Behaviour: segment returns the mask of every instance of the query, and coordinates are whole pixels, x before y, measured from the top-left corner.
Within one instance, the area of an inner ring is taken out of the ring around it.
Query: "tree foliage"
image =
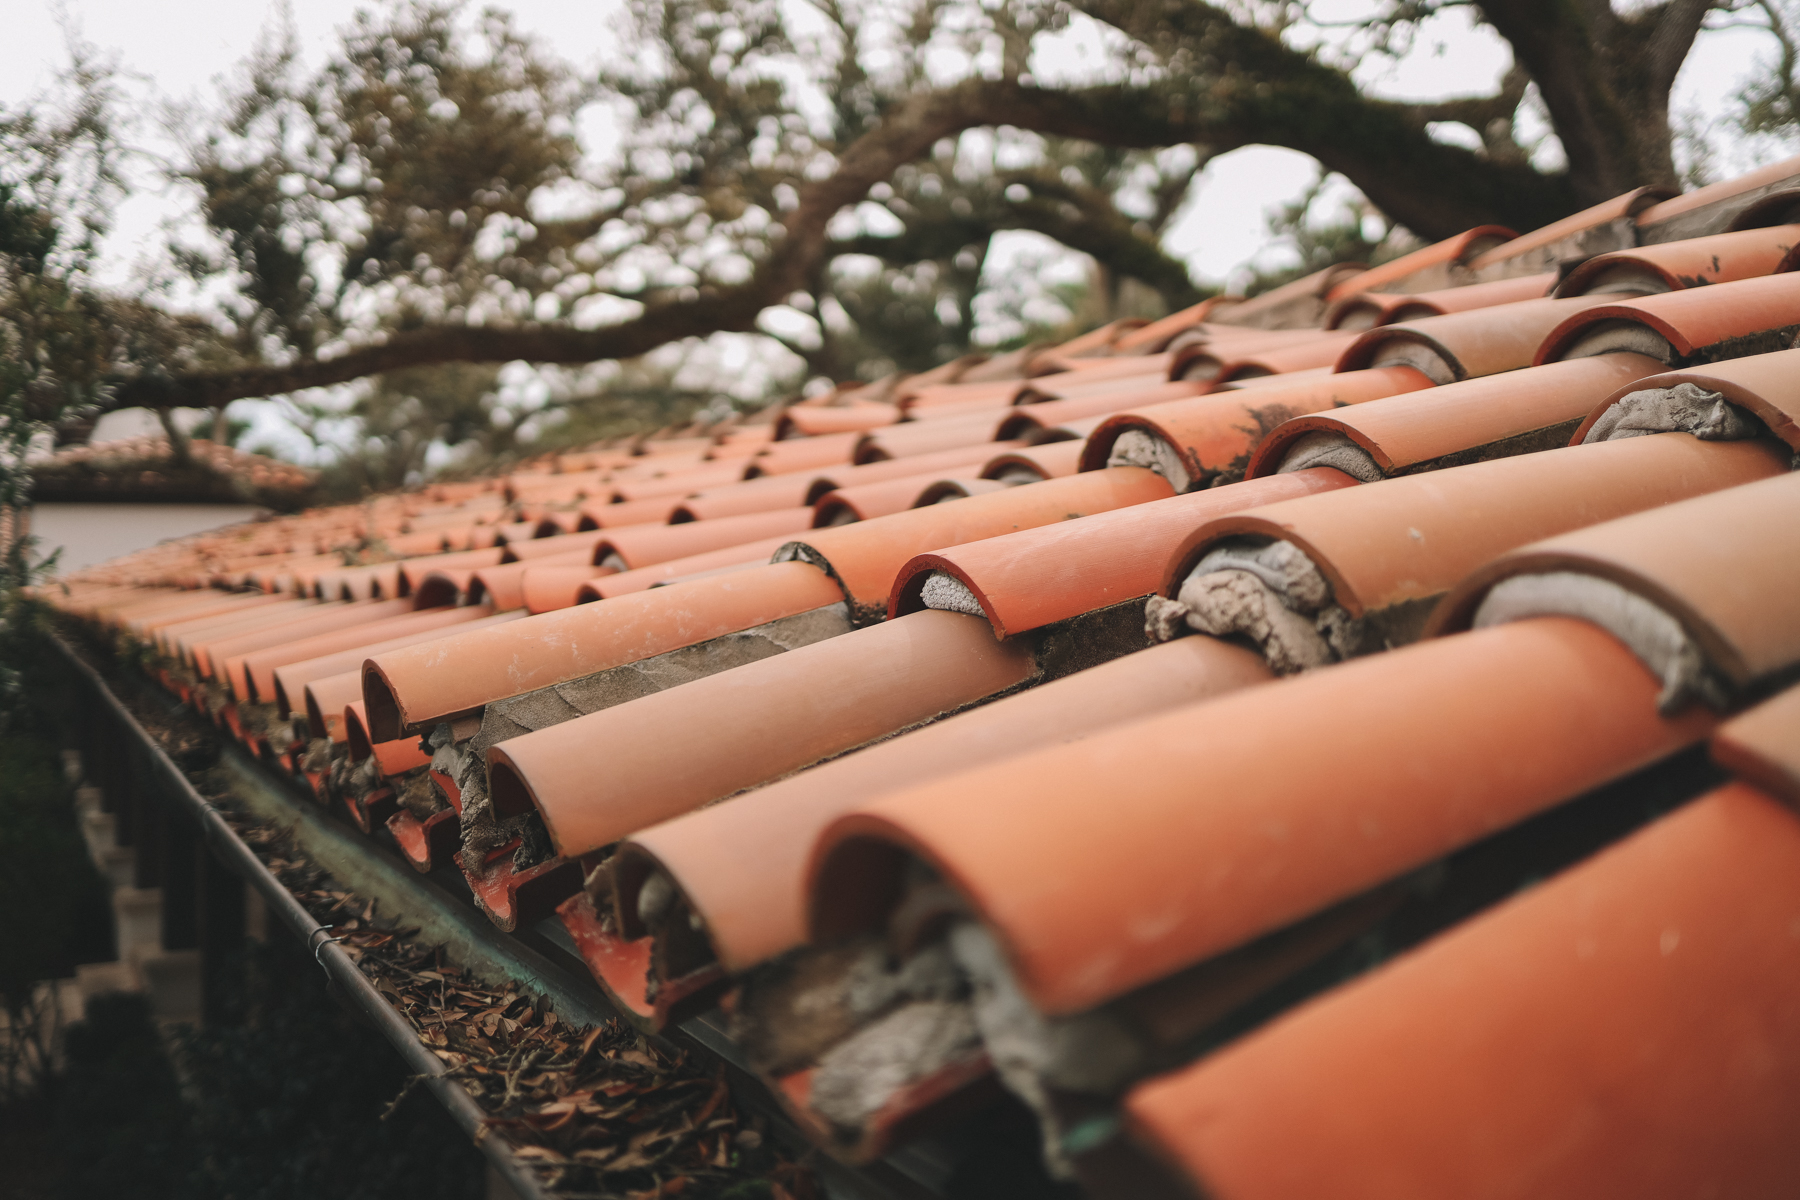
[[[1093,258],[1092,304],[1176,308],[1206,293],[1161,242],[1214,156],[1255,143],[1298,149],[1366,198],[1370,213],[1320,220],[1303,205],[1279,218],[1303,260],[1374,251],[1371,224],[1431,240],[1486,222],[1527,229],[1636,186],[1677,182],[1670,94],[1676,73],[1706,24],[1759,26],[1776,54],[1742,95],[1744,129],[1783,137],[1795,124],[1794,48],[1783,0],[1672,0],[1615,7],[1606,0],[1381,0],[1355,21],[1334,21],[1305,0],[869,0],[628,0],[620,51],[601,73],[581,74],[505,18],[418,0],[361,16],[323,67],[307,71],[290,36],[258,53],[216,112],[187,111],[176,178],[188,190],[207,236],[178,246],[176,258],[199,294],[221,298],[200,317],[82,287],[82,252],[104,228],[107,188],[118,188],[104,71],[75,87],[83,102],[54,130],[35,110],[6,117],[9,174],[0,180],[5,402],[34,422],[78,417],[109,406],[205,407],[384,377],[334,401],[295,402],[299,421],[392,443],[367,464],[371,486],[419,470],[424,447],[459,438],[502,450],[518,440],[493,368],[512,361],[580,367],[723,332],[758,336],[792,354],[784,382],[930,366],[966,351],[983,309],[1004,286],[990,271],[995,236],[1028,230]],[[1388,100],[1357,82],[1365,59],[1399,57],[1454,9],[1502,38],[1514,62],[1489,92],[1420,103]],[[578,132],[594,112],[611,113],[621,133],[611,153],[590,155]],[[93,164],[73,200],[35,162]],[[1095,51],[1082,73],[1058,72],[1050,48],[1075,40]],[[1525,111],[1536,112],[1562,151],[1561,163],[1521,136]],[[34,249],[46,236],[72,249],[61,258]]]

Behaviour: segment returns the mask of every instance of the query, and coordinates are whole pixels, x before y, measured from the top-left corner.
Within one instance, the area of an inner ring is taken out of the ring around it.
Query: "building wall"
[[[266,511],[251,505],[175,504],[44,503],[33,506],[31,533],[40,540],[35,552],[40,556],[60,546],[63,552],[58,564],[58,572],[65,573],[96,564],[174,538],[252,519]]]

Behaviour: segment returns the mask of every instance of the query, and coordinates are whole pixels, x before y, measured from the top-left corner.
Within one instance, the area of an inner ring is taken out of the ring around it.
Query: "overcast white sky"
[[[8,69],[0,74],[0,105],[15,106],[47,86],[65,54],[65,21],[134,76],[147,113],[154,98],[207,98],[248,54],[279,16],[275,0],[63,0],[59,5],[14,3],[7,16]],[[1266,213],[1307,186],[1317,169],[1309,158],[1291,151],[1255,146],[1225,156],[1210,165],[1194,198],[1169,233],[1168,244],[1202,280],[1228,281],[1259,254],[1264,266],[1280,255],[1267,247]],[[1497,36],[1471,27],[1462,10],[1451,10],[1425,31],[1406,62],[1369,61],[1358,73],[1364,84],[1395,98],[1433,98],[1490,91],[1509,60]],[[578,66],[594,66],[616,51],[619,0],[504,0],[521,29],[540,35],[555,52]],[[1714,123],[1766,44],[1751,32],[1704,34],[1678,81],[1676,107]],[[181,207],[170,197],[145,192],[128,202],[119,217],[107,274],[119,279],[156,243],[159,226]],[[360,5],[354,0],[301,0],[293,6],[293,19],[308,61],[319,64]],[[1781,151],[1739,146],[1720,128],[1720,168],[1734,170]],[[1011,248],[997,247],[992,264],[1004,270],[1009,251],[1030,250],[1031,235],[1020,235]],[[1336,0],[1343,16],[1368,10],[1367,0]],[[156,150],[154,121],[145,121],[138,138]],[[584,130],[604,137],[605,118],[587,124]]]

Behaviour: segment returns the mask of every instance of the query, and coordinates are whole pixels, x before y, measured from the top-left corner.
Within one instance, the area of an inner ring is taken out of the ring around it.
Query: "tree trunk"
[[[1668,111],[1674,78],[1711,6],[1708,0],[1669,0],[1626,17],[1615,13],[1606,0],[1486,0],[1479,7],[1485,19],[1511,44],[1515,57],[1537,85],[1568,160],[1570,184],[1578,201],[1588,206],[1645,185],[1677,186]]]

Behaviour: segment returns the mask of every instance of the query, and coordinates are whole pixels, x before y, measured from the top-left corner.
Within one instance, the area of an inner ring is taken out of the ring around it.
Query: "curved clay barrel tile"
[[[403,594],[398,562],[387,562],[367,566],[347,568],[338,572],[320,575],[315,584],[315,595],[323,601],[364,601],[384,597],[393,598]]]
[[[1361,330],[1385,324],[1489,307],[1543,297],[1550,293],[1557,281],[1555,271],[1414,294],[1363,293],[1349,297],[1337,304],[1327,315],[1326,327],[1330,329]]]
[[[541,538],[567,535],[596,528],[609,522],[614,525],[651,521],[658,522],[666,519],[658,514],[671,502],[663,500],[649,500],[628,507],[632,515],[630,521],[610,515],[605,522],[587,519],[585,506],[574,509],[541,509],[536,511],[536,535]],[[622,504],[611,508],[628,509]]]
[[[1800,158],[1790,158],[1748,173],[1677,196],[1640,211],[1636,218],[1642,244],[1654,244],[1723,232],[1729,228],[1744,228],[1739,222],[1760,201],[1777,198],[1779,194],[1792,192],[1800,182]]]
[[[591,582],[595,590],[593,595],[585,599],[578,598],[577,603],[585,603],[589,599],[610,599],[666,584],[693,575],[725,567],[766,564],[771,557],[791,540],[787,534],[657,564],[631,571],[607,575],[597,571]]]
[[[1415,366],[1439,385],[1529,367],[1544,338],[1561,324],[1605,303],[1603,297],[1577,297],[1566,299],[1538,299],[1382,326],[1363,333],[1346,349],[1336,364],[1339,372],[1398,365]]]
[[[415,608],[420,611],[475,602],[469,595],[477,571],[473,568],[463,567],[459,568],[441,568],[431,571],[410,590]]]
[[[994,455],[981,466],[978,477],[1009,482],[1032,482],[1071,475],[1079,471],[1085,441],[1068,440],[1023,447]]]
[[[341,557],[335,554],[302,556],[279,556],[269,564],[246,571],[246,584],[264,592],[299,591],[293,584],[294,579],[301,576],[310,577],[323,569],[328,569],[343,565]]]
[[[929,485],[919,493],[911,507],[923,507],[1005,490],[1009,487],[1021,485],[979,478],[941,479]]]
[[[1230,306],[1223,311],[1209,314],[1213,327],[1273,330],[1316,328],[1328,305],[1328,298],[1336,285],[1366,271],[1366,264],[1340,263]],[[1176,335],[1178,341],[1187,335]]]
[[[1356,333],[1308,329],[1213,337],[1206,342],[1187,345],[1174,354],[1170,379],[1198,383],[1220,383],[1228,368],[1245,377],[1283,372],[1269,369],[1247,373],[1234,370],[1245,364],[1264,361],[1284,364],[1287,372],[1333,365],[1344,348],[1355,341]]]
[[[949,450],[821,471],[812,478],[806,492],[806,502],[815,506],[826,493],[899,478],[907,478],[932,473],[945,477],[967,474],[996,454],[1006,449],[1022,448],[1025,443],[1013,441],[985,443],[956,447]],[[1004,415],[996,411],[996,420]]]
[[[1353,293],[1331,305],[1325,316],[1324,328],[1335,331],[1361,331],[1390,323],[1394,310],[1416,298],[1406,294],[1384,293]],[[1424,315],[1443,315],[1437,311]]]
[[[1351,331],[1340,334],[1321,336],[1308,342],[1263,352],[1221,360],[1218,369],[1212,378],[1215,385],[1264,376],[1280,375],[1335,366],[1342,353],[1359,336]]]
[[[346,703],[344,714],[345,738],[352,762],[360,762],[372,756],[376,759],[380,778],[386,779],[429,764],[431,756],[420,751],[418,738],[405,738],[383,743],[374,743],[369,738],[366,726],[364,705],[358,700]]]
[[[576,515],[576,523],[580,528],[556,529],[556,533],[567,534],[602,529],[613,529],[648,523],[666,523],[683,502],[680,497],[666,496],[632,502],[610,503],[590,503],[582,505]],[[557,514],[546,514],[551,518]]]
[[[1497,584],[1516,577],[1557,573],[1587,576],[1613,583],[1674,618],[1711,666],[1737,693],[1800,664],[1800,491],[1800,475],[1784,471],[1788,454],[1765,442],[1719,444],[1709,449],[1739,446],[1764,450],[1773,468],[1764,479],[1550,538],[1490,561],[1468,574],[1433,615],[1427,633],[1438,634],[1468,628]],[[1573,448],[1579,450],[1670,442],[1688,435],[1668,434]]]
[[[786,409],[776,421],[773,434],[773,441],[787,440],[794,437],[810,437],[843,432],[858,432],[895,423],[900,420],[900,411],[894,404],[853,402],[847,405],[834,407],[792,406]]]
[[[1099,394],[1075,398],[1050,400],[1017,406],[997,418],[995,441],[1027,440],[1038,431],[1054,427],[1062,422],[1097,416],[1107,416],[1125,409],[1164,403],[1199,396],[1210,390],[1210,383],[1184,381],[1169,382],[1158,379],[1152,382],[1122,387],[1110,387]]]
[[[1173,364],[1173,355],[1159,354],[1095,361],[1074,370],[1036,377],[1016,392],[1013,404],[1028,404],[1056,400],[1084,398],[1114,390],[1164,380]]]
[[[832,490],[819,498],[811,511],[808,528],[822,528],[864,521],[916,507],[923,492],[947,478],[943,471],[904,476]]]
[[[443,624],[421,628],[417,631],[278,666],[272,673],[274,683],[271,692],[261,698],[274,702],[281,717],[305,710],[304,689],[309,682],[329,676],[349,673],[356,676],[355,695],[360,699],[360,666],[369,656],[431,641],[448,635],[505,623],[525,615],[517,611],[488,615],[482,608],[466,607],[443,614]]]
[[[185,590],[131,585],[118,587],[85,585],[64,580],[64,586],[41,593],[53,606],[62,611],[115,627],[127,627],[133,620],[189,610],[197,612],[206,607],[229,607],[228,601],[242,594],[215,591],[208,589]]]
[[[263,610],[230,614],[167,626],[160,633],[159,640],[168,655],[194,667],[196,647],[204,644],[259,632],[293,621],[306,619],[319,613],[351,608],[349,604],[300,600],[273,605]],[[358,602],[357,607],[366,607],[369,602]]]
[[[1711,753],[1714,760],[1734,774],[1794,808],[1800,809],[1800,687],[1791,687],[1725,723],[1712,737]]]
[[[1065,358],[1108,357],[1117,340],[1136,330],[1145,327],[1149,322],[1142,318],[1127,317],[1118,319],[1072,338],[1060,344],[1046,349],[1044,357],[1055,356]]]
[[[592,548],[591,561],[596,565],[611,565],[622,572],[808,529],[813,513],[809,507],[793,507],[702,521],[624,528],[606,533]]]
[[[1325,995],[1199,1063],[1135,1088],[1124,1105],[1129,1136],[1206,1196],[1221,1200],[1423,1200],[1479,1196],[1496,1200],[1683,1200],[1698,1196],[1775,1200],[1800,1194],[1800,1155],[1794,1154],[1793,1117],[1800,1104],[1800,941],[1800,827],[1792,813],[1744,784],[1732,783],[1371,975]]]
[[[154,630],[155,642],[166,655],[190,662],[189,639],[212,636],[228,636],[233,633],[257,629],[292,618],[296,615],[320,610],[321,602],[304,599],[278,599],[271,603],[253,606],[237,606],[224,610],[205,610],[197,617],[188,617],[160,626]]]
[[[311,614],[296,614],[293,619],[227,636],[195,640],[192,645],[195,668],[203,678],[216,675],[229,682],[234,692],[248,694],[248,680],[242,673],[242,657],[250,652],[283,645],[292,641],[349,628],[359,628],[415,611],[412,600],[393,600],[314,606]],[[235,664],[240,676],[234,680],[228,679],[228,669]]]
[[[821,571],[804,564],[783,564],[649,591],[527,618],[503,627],[458,635],[429,645],[374,656],[363,667],[371,736],[383,742],[478,710],[489,703],[841,601],[837,588]]]
[[[1432,386],[1430,379],[1412,367],[1393,367],[1310,378],[1286,384],[1217,394],[1116,414],[1102,422],[1087,438],[1080,468],[1085,472],[1100,469],[1115,461],[1146,461],[1166,476],[1176,491],[1194,490],[1233,472],[1236,464],[1246,465],[1261,437],[1296,416],[1368,401]]]
[[[536,538],[536,522],[518,521],[500,526],[496,530],[496,540],[498,544],[515,548],[530,542]]]
[[[1541,363],[1621,349],[1650,354],[1674,366],[1717,349],[1720,358],[1787,348],[1787,331],[1800,323],[1800,274],[1790,272],[1597,305],[1571,316],[1546,335],[1533,361]]]
[[[438,571],[467,573],[484,567],[499,565],[505,550],[499,546],[483,550],[465,551],[410,558],[398,564],[403,588],[402,595],[416,594],[428,576]]]
[[[731,800],[642,830],[622,845],[616,879],[618,911],[627,937],[641,934],[635,894],[652,867],[670,873],[692,911],[706,923],[713,948],[727,970],[737,973],[799,945],[805,938],[804,868],[817,833],[837,815],[875,796],[1046,747],[1084,739],[1105,729],[1270,680],[1266,667],[1251,652],[1209,639],[1189,639],[1139,652],[1005,698],[874,745]]]
[[[575,551],[591,551],[595,543],[605,536],[607,531],[599,530],[581,532],[503,543],[502,566],[527,561],[532,559],[565,554]]]
[[[265,594],[248,595],[207,591],[187,594],[196,598],[146,611],[128,610],[117,617],[116,621],[133,634],[161,645],[164,632],[173,626],[192,621],[202,621],[242,613],[276,604],[292,605],[306,603],[303,599]]]
[[[885,923],[909,856],[921,857],[952,885],[996,936],[1024,995],[1046,1016],[1081,1012],[1292,923],[1700,740],[1713,724],[1703,709],[1664,719],[1656,711],[1657,684],[1626,648],[1597,626],[1551,617],[1424,643],[1195,705],[877,799],[836,820],[819,838],[808,876],[810,940],[822,945]]]
[[[997,409],[969,415],[935,418],[906,423],[864,433],[856,445],[851,461],[859,465],[891,458],[899,458],[960,448],[970,448],[995,441],[995,431],[1005,412]]]
[[[1599,255],[1579,265],[1558,285],[1554,294],[1560,297],[1616,292],[1652,294],[1773,274],[1794,269],[1796,247],[1800,245],[1800,225],[1778,225],[1772,227],[1719,234]]]
[[[952,503],[913,509],[845,527],[815,530],[781,548],[780,558],[815,563],[827,571],[843,590],[853,620],[860,624],[881,620],[886,614],[888,592],[897,570],[919,553],[1164,498],[1172,491],[1166,481],[1154,473],[1139,467],[1122,467],[1029,484]]]
[[[1115,344],[1115,354],[1151,356],[1165,351],[1169,342],[1177,335],[1200,325],[1214,312],[1240,302],[1240,298],[1231,296],[1215,296],[1154,321],[1121,337]]]
[[[794,507],[806,502],[811,480],[807,472],[795,472],[791,474],[761,477],[702,491],[685,499],[671,514],[669,522],[678,524]]]
[[[390,535],[383,540],[389,553],[400,557],[434,555],[445,551],[443,532],[435,531]]]
[[[889,598],[889,618],[931,607],[922,593],[933,574],[943,574],[959,582],[978,603],[1000,639],[1154,592],[1162,583],[1167,558],[1195,528],[1226,513],[1352,486],[1356,482],[1337,470],[1322,468],[1187,494],[1094,515],[1083,520],[1044,526],[918,555],[899,568]]]
[[[745,479],[830,467],[851,462],[853,452],[860,439],[865,436],[863,432],[846,432],[772,443],[751,460],[746,468]]]
[[[1183,334],[1171,348],[1168,378],[1173,379],[1203,379],[1224,358],[1241,357],[1285,347],[1314,341],[1331,333],[1317,328],[1242,328],[1207,324]]]
[[[1308,467],[1323,458],[1336,458],[1347,443],[1366,470],[1363,481],[1559,447],[1593,410],[1596,399],[1657,373],[1663,364],[1643,356],[1620,352],[1443,385],[1428,391],[1380,399],[1335,412],[1316,413],[1289,420],[1266,437],[1251,458],[1247,479]]]
[[[1063,421],[1030,434],[1026,441],[1033,446],[1054,444],[1066,441],[1084,442],[1092,432],[1109,418],[1105,415]]]
[[[744,465],[741,461],[714,462],[710,461],[638,481],[619,482],[613,485],[614,496],[621,502],[627,503],[669,496],[685,497],[706,488],[723,486],[743,480]]]
[[[302,690],[304,707],[313,736],[327,738],[335,743],[344,742],[348,736],[343,714],[351,703],[361,704],[361,670],[353,670],[344,673],[316,678],[305,684]]]
[[[591,470],[564,474],[512,475],[504,480],[506,498],[513,503],[561,503],[579,499],[610,496],[613,472],[609,470]]]
[[[492,615],[493,609],[472,606],[460,609],[444,608],[410,613],[296,640],[258,651],[248,652],[234,660],[226,660],[226,670],[236,690],[240,676],[248,686],[236,697],[267,703],[275,700],[276,688],[274,673],[278,667],[418,633],[443,629]]]
[[[1358,655],[1424,636],[1433,605],[1473,572],[1501,555],[1542,538],[1786,473],[1786,454],[1763,442],[1703,443],[1684,433],[1550,450],[1365,484],[1340,495],[1306,497],[1215,519],[1191,534],[1169,559],[1162,595],[1175,598],[1200,558],[1227,539],[1244,537],[1289,543],[1301,551],[1329,585],[1330,601],[1360,623],[1343,634]]]
[[[1467,268],[1467,264],[1483,253],[1516,237],[1514,230],[1486,224],[1363,271],[1333,286],[1325,298],[1333,304],[1353,294],[1374,291],[1415,292],[1450,286],[1459,281],[1452,272],[1457,267]]]
[[[542,564],[531,567],[520,578],[519,585],[523,606],[530,616],[567,608],[581,602],[580,593],[584,584],[620,574],[612,568],[596,566],[590,563],[569,563],[565,564]]]
[[[911,419],[928,419],[939,412],[962,409],[999,408],[1010,405],[1020,389],[1025,386],[1025,380],[1018,378],[971,383],[955,383],[921,388],[909,395],[903,404]]]
[[[1678,192],[1673,188],[1643,186],[1519,236],[1477,255],[1467,264],[1472,273],[1484,281],[1559,272],[1565,261],[1583,259],[1602,252],[1636,245],[1635,214]]]
[[[593,552],[591,546],[585,549],[575,548],[556,554],[534,557],[521,561],[509,562],[472,573],[465,592],[470,604],[485,603],[495,610],[504,611],[521,608],[526,605],[525,578],[530,571],[559,567],[592,567]],[[574,535],[578,539],[590,535]],[[593,577],[590,569],[588,577]]]
[[[958,613],[922,613],[805,646],[499,743],[489,749],[490,795],[497,814],[508,815],[537,808],[560,855],[569,859],[587,854],[642,828],[979,700],[1026,681],[1036,670],[1030,648],[995,642],[984,623]]]
[[[1690,383],[1706,392],[1719,393],[1726,401],[1750,413],[1762,422],[1772,434],[1800,452],[1800,356],[1800,350],[1785,350],[1736,358],[1683,370],[1663,373],[1622,388],[1599,405],[1574,433],[1571,444],[1580,444],[1604,414],[1632,393],[1653,389],[1672,389]]]

